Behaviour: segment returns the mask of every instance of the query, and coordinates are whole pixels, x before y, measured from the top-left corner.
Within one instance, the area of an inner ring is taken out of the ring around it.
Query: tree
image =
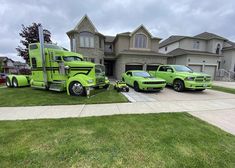
[[[30,43],[32,43],[39,42],[38,27],[41,24],[39,23],[31,23],[33,24],[27,27],[23,25],[22,24],[22,29],[20,33],[18,34],[23,38],[20,42],[23,46],[24,47],[18,46],[16,49],[18,53],[19,56],[23,57],[24,60],[26,60],[26,63],[29,63],[29,56],[28,47]],[[45,29],[42,31],[47,32],[44,35],[44,41],[45,43],[49,43],[51,42],[51,38],[50,31],[49,31]]]

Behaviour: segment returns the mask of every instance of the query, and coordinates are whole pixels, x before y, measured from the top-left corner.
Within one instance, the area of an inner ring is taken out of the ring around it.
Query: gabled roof
[[[89,21],[93,28],[94,28],[95,32],[98,32],[96,28],[93,23],[87,15],[88,14],[85,14],[75,27],[74,30],[77,30],[78,26],[86,19]]]
[[[169,44],[171,44],[175,42],[179,41],[187,37],[188,36],[182,36],[175,35],[171,36],[165,40],[161,42],[159,46],[160,48],[165,46]]]
[[[66,33],[68,34],[72,33],[77,32],[77,30],[80,24],[86,19],[87,19],[90,24],[91,24],[95,31],[95,33],[96,33],[103,36],[102,34],[98,32],[98,31],[91,20],[90,19],[87,15],[86,13],[82,18],[77,24],[74,28],[74,29],[71,30]]]
[[[160,43],[159,47],[161,48],[167,45],[171,44],[175,42],[177,42],[183,39],[187,38],[201,40],[205,40],[218,39],[227,41],[225,40],[228,40],[222,37],[212,33],[205,32],[200,34],[199,34],[195,36],[185,36],[175,35],[171,36],[165,40]]]
[[[224,46],[222,50],[228,50],[235,49],[235,43],[231,41],[227,41],[228,44],[229,42],[230,46],[225,47]]]
[[[105,36],[105,42],[113,42],[115,38],[115,36]]]
[[[152,35],[148,30],[142,23],[140,26],[135,29],[135,30],[131,32],[128,32],[118,33],[117,36],[121,35],[119,36],[131,36],[140,29],[142,28],[143,29],[147,32],[152,39],[162,40],[161,39],[161,38],[156,37],[152,36]]]
[[[206,32],[202,32],[204,33],[199,34],[193,37],[199,38],[206,39],[204,40],[218,39],[223,40],[227,40],[227,39],[218,35],[212,33]]]
[[[187,55],[189,54],[194,55],[202,55],[213,56],[220,57],[220,55],[208,52],[200,51],[191,50],[187,50],[179,48],[176,49],[168,53],[169,54],[174,56]]]

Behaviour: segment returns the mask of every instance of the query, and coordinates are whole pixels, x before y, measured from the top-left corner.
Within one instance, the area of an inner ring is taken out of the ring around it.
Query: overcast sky
[[[84,14],[88,15],[100,33],[107,35],[115,35],[118,33],[128,31],[132,31],[141,24],[145,25],[153,35],[164,39],[172,35],[195,35],[205,31],[215,33],[231,40],[235,41],[235,1],[233,0],[176,0],[90,0],[68,0],[64,1],[54,0],[0,0],[0,56],[4,55],[9,56],[15,60],[22,60],[17,54],[15,48],[19,45],[20,39],[19,33],[21,29],[21,24],[29,25],[33,22],[41,23],[47,29],[51,31],[52,35],[52,40],[62,46],[69,48],[69,39],[65,33],[75,27]]]

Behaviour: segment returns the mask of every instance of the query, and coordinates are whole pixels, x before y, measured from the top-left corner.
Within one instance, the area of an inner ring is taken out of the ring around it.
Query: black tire
[[[118,91],[116,92],[120,92],[121,91],[120,88],[115,89]]]
[[[205,90],[206,89],[197,89],[195,90],[201,92]]]
[[[12,87],[11,81],[10,80],[8,76],[6,79],[6,86],[8,87]]]
[[[105,84],[107,85],[103,86],[104,89],[108,89],[109,85],[110,84]]]
[[[173,89],[178,92],[181,92],[185,90],[184,82],[182,80],[178,80],[178,79],[174,81],[173,84]]]
[[[134,89],[137,93],[138,92],[140,91],[139,86],[140,85],[136,82],[134,82]]]
[[[18,82],[16,78],[14,77],[12,80],[12,86],[15,88],[19,87],[18,86]]]
[[[72,82],[71,82],[69,86],[69,91],[70,95],[75,96],[84,96],[85,94],[85,89],[82,85],[82,84],[76,81]]]

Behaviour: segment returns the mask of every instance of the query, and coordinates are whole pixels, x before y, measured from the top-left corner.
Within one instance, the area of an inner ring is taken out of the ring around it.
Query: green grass
[[[1,107],[6,106],[8,107],[13,106],[28,106],[49,105],[64,105],[81,104],[112,103],[123,102],[127,102],[127,101],[126,97],[116,91],[111,87],[110,86],[110,90],[107,91],[103,89],[96,90],[94,95],[89,98],[85,97],[79,97],[69,96],[64,92],[60,92],[50,91],[35,89],[28,87],[24,88],[1,88],[0,91],[0,105]]]
[[[235,167],[235,137],[186,113],[174,113],[170,114],[127,115],[101,117],[97,117],[73,119],[45,120],[13,121],[4,121],[0,122],[0,163],[1,167],[134,167],[172,167],[176,168],[189,167]]]
[[[229,88],[218,86],[213,85],[211,89],[224,92],[228,93],[235,94],[235,89],[231,88]]]

